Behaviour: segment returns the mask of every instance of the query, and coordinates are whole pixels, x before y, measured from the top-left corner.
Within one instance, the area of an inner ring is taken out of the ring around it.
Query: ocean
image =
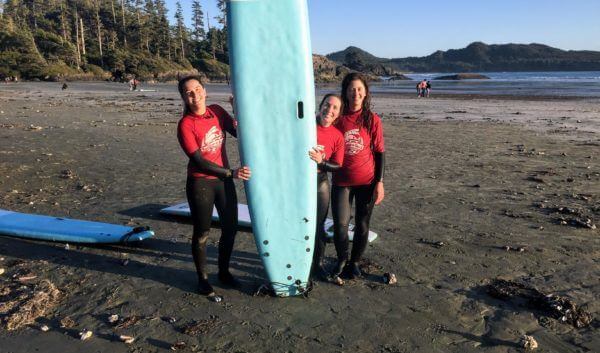
[[[431,94],[441,93],[446,94],[508,95],[523,96],[543,96],[600,98],[600,71],[583,71],[579,72],[486,72],[478,73],[491,78],[487,80],[467,80],[457,81],[433,80],[437,77],[452,74],[450,73],[412,73],[404,75],[415,81],[386,81],[372,84],[372,92],[399,93],[416,93],[415,85],[417,81],[424,79],[431,80],[432,88]]]

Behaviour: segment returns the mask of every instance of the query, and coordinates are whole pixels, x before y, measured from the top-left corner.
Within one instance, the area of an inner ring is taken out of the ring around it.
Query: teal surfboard
[[[316,144],[314,81],[307,6],[306,0],[227,0],[230,64],[236,116],[238,120],[238,137],[242,162],[251,168],[252,176],[245,186],[256,244],[272,288],[278,296],[290,296],[302,294],[306,290],[310,270],[315,234],[317,172],[315,163],[308,158],[308,150]]]
[[[28,214],[4,210],[0,210],[0,235],[4,235],[25,238],[73,243],[124,243],[138,241],[154,236],[154,232],[145,227],[134,228],[130,227],[106,223],[71,219],[32,214]]]

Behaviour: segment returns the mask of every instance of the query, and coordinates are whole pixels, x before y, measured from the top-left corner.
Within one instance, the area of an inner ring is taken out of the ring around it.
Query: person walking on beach
[[[338,259],[332,275],[336,283],[343,284],[341,277],[352,279],[363,276],[358,266],[367,246],[370,219],[374,205],[380,204],[384,198],[384,142],[382,122],[379,116],[371,111],[371,99],[368,84],[365,77],[358,73],[347,74],[343,81],[341,93],[343,104],[343,113],[335,125],[344,136],[345,148],[343,166],[333,174],[332,209],[334,224],[334,241]],[[350,258],[348,253],[349,247],[348,228],[351,215],[351,208],[353,199],[355,203],[355,224],[353,244]]]
[[[426,96],[428,99],[430,95],[431,87],[432,87],[430,82],[428,79],[426,82]]]
[[[317,163],[318,168],[317,201],[317,225],[311,273],[311,277],[315,277],[321,280],[327,280],[327,272],[323,267],[322,263],[324,255],[326,240],[326,232],[324,226],[329,207],[330,195],[330,186],[328,176],[328,172],[335,172],[342,166],[344,154],[344,139],[342,133],[332,125],[339,116],[342,106],[342,101],[341,97],[335,94],[326,94],[319,105],[319,111],[317,115],[317,141],[318,145],[309,152],[310,158]]]
[[[219,302],[222,298],[216,294],[208,281],[206,245],[210,229],[213,207],[217,208],[222,230],[218,250],[218,278],[221,283],[231,286],[237,286],[238,282],[228,270],[238,224],[237,197],[233,179],[249,180],[251,173],[249,168],[245,166],[235,169],[230,169],[225,146],[227,132],[233,136],[237,136],[237,122],[219,105],[206,106],[206,91],[199,76],[188,76],[179,81],[178,87],[184,106],[183,116],[178,124],[177,136],[181,147],[189,159],[186,192],[193,223],[192,252],[198,277],[199,293]]]
[[[418,97],[426,97],[427,91],[427,81],[424,79],[417,84],[418,93]]]

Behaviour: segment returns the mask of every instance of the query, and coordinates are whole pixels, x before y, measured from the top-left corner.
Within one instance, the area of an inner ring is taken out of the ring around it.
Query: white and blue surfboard
[[[22,213],[5,210],[0,209],[0,235],[43,240],[73,243],[125,243],[139,241],[153,236],[154,232],[145,227],[139,227],[135,228],[113,224],[39,215]]]
[[[251,168],[252,178],[245,185],[255,240],[272,288],[278,296],[290,296],[302,294],[307,287],[313,251],[315,229],[317,172],[315,163],[308,158],[307,151],[316,144],[314,80],[307,5],[306,0],[228,0],[227,4],[230,65],[235,104],[240,152],[243,163]]]
[[[187,202],[184,202],[160,209],[160,213],[167,215],[186,217],[191,217],[191,212]],[[238,203],[238,226],[250,228],[252,225],[248,206],[245,204]],[[333,228],[333,221],[331,218],[327,218],[324,223],[325,232],[328,239],[333,240],[334,233]],[[348,236],[350,241],[353,241],[353,239],[355,224],[349,223]],[[368,242],[373,242],[379,235],[369,229],[368,238]],[[214,206],[212,214],[212,221],[219,222],[218,210]]]

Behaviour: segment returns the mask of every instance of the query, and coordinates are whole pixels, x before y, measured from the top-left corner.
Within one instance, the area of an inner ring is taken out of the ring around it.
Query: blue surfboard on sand
[[[145,227],[134,228],[130,227],[106,223],[79,220],[15,212],[0,209],[0,235],[4,235],[25,238],[53,241],[77,243],[123,243],[139,241],[153,236],[154,232]]]
[[[306,0],[227,0],[229,50],[236,115],[239,123],[238,136],[242,161],[252,169],[252,176],[245,186],[256,244],[273,290],[280,296],[290,296],[302,294],[306,290],[310,270],[315,234],[317,172],[315,163],[308,158],[308,150],[316,144],[314,81],[307,6]]]

